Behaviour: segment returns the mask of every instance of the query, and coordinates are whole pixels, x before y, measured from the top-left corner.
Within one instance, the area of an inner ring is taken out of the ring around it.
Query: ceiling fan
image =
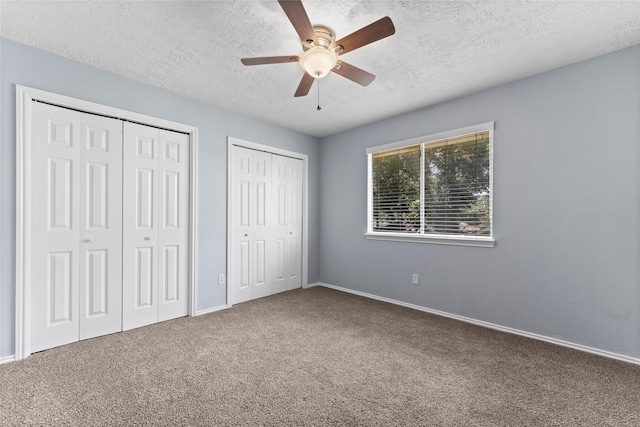
[[[242,58],[241,62],[245,65],[256,65],[295,62],[299,62],[305,72],[294,96],[298,97],[307,95],[315,79],[324,77],[331,71],[363,86],[367,86],[375,79],[375,75],[354,66],[342,60],[340,56],[356,49],[394,34],[396,29],[388,16],[370,24],[336,41],[334,32],[330,27],[323,25],[312,25],[300,0],[277,0],[299,35],[304,51],[298,55],[246,58]]]

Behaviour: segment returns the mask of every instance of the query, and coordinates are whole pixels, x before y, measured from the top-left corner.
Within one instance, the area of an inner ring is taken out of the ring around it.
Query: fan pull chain
[[[320,79],[316,79],[317,83],[317,97],[318,101],[317,110],[319,111],[321,110],[320,101]]]

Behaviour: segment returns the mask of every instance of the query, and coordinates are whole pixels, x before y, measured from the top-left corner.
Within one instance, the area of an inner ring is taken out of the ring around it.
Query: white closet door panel
[[[284,238],[276,238],[275,241],[276,244],[275,253],[276,258],[275,265],[276,266],[275,273],[274,293],[279,292],[286,290],[286,280],[287,276],[286,267],[286,245],[287,241],[286,237]]]
[[[244,240],[236,241],[233,248],[235,252],[232,256],[234,257],[232,264],[232,269],[235,273],[233,276],[235,280],[233,284],[234,288],[231,290],[232,304],[244,302],[252,299],[251,275],[251,262],[253,258],[251,255],[251,242],[245,238]]]
[[[251,300],[253,290],[251,283],[253,277],[251,265],[253,261],[253,250],[251,230],[252,170],[252,155],[253,151],[239,147],[232,146],[232,184],[230,197],[232,206],[230,219],[231,225],[231,240],[230,269],[230,279],[232,280],[229,284],[230,293],[229,298],[231,305]]]
[[[302,245],[300,239],[296,237],[290,237],[288,241],[287,256],[287,260],[286,260],[288,269],[287,274],[287,290],[296,289],[301,287],[301,249]]]
[[[159,209],[158,213],[159,227],[159,257],[158,282],[159,292],[158,321],[162,321],[188,315],[189,279],[188,264],[189,252],[189,136],[181,133],[159,130],[159,165],[158,169],[160,177],[159,186]]]
[[[269,254],[266,247],[268,242],[262,239],[260,240],[254,240],[253,244],[254,249],[253,278],[252,284],[253,286],[253,291],[252,295],[253,299],[267,296],[272,294],[272,284],[270,281],[267,273],[270,267],[268,258]]]
[[[126,330],[158,322],[158,292],[159,258],[158,242],[159,220],[158,216],[159,200],[158,169],[159,147],[158,129],[133,123],[124,122],[123,168],[123,288],[123,329]]]
[[[271,260],[272,250],[271,246],[272,236],[272,204],[271,193],[272,175],[271,154],[259,151],[252,151],[252,192],[250,202],[251,237],[253,261],[251,265],[250,283],[253,289],[252,298],[264,297],[272,294],[272,267]]]
[[[287,207],[288,214],[287,233],[288,242],[287,247],[287,290],[299,288],[302,286],[302,230],[303,184],[303,161],[298,159],[288,158],[289,171],[288,184],[289,195]]]
[[[231,265],[230,302],[235,304],[272,294],[273,273],[274,267],[271,261],[271,257],[274,250],[272,240],[272,191],[271,187],[272,177],[271,154],[239,147],[233,146],[232,158],[231,221]]]
[[[134,290],[135,288],[134,305],[135,309],[145,310],[153,307],[155,300],[155,288],[154,284],[156,264],[155,259],[156,256],[154,247],[149,247],[139,246],[135,248],[136,252],[136,258],[135,262],[136,274],[134,278]],[[150,323],[154,323],[156,320],[155,316],[151,316]]]
[[[81,230],[80,235],[80,321],[80,340],[116,332],[122,331],[122,137],[122,121],[88,114],[82,114],[81,119],[81,137],[79,146],[82,160],[80,171],[82,177],[81,188],[82,201],[80,211]]]
[[[75,148],[80,140],[79,113],[40,103],[32,103],[32,130],[30,152],[30,178],[27,192],[30,196],[31,210],[28,214],[31,227],[29,238],[28,281],[31,285],[30,294],[30,328],[31,336],[30,349],[34,352],[76,341],[79,336],[78,296],[79,288],[79,244],[80,222],[78,217],[80,198],[80,151]]]
[[[274,220],[272,224],[273,242],[271,242],[272,248],[273,278],[272,276],[273,284],[272,289],[273,293],[283,292],[287,290],[287,262],[286,258],[287,254],[288,226],[289,215],[288,210],[289,192],[288,188],[289,168],[289,158],[284,156],[276,155],[272,155],[272,189]]]
[[[253,299],[272,295],[273,275],[273,266],[272,262],[273,250],[272,243],[273,239],[272,185],[272,155],[261,151],[254,151],[252,155],[253,172],[252,177],[253,197],[251,201],[250,218],[252,218],[252,238],[254,262],[252,264],[253,279],[251,283],[253,287]]]

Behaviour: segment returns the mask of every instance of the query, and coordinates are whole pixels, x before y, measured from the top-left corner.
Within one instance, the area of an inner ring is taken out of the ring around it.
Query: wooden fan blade
[[[303,5],[300,0],[277,0],[298,34],[302,42],[311,40],[317,45],[317,40],[315,32],[306,12]]]
[[[294,95],[294,97],[298,97],[305,96],[309,93],[311,87],[315,79],[310,75],[308,73],[304,73],[304,74],[300,83]]]
[[[241,60],[242,64],[248,66],[253,65],[272,64],[279,63],[298,62],[300,57],[293,55],[291,56],[281,56],[265,57],[243,58]]]
[[[367,86],[377,77],[370,73],[343,61],[338,61],[338,66],[332,69],[333,72],[342,76],[350,80],[363,86]]]
[[[351,34],[344,37],[333,44],[333,47],[340,46],[344,48],[338,53],[341,55],[371,43],[392,35],[395,33],[395,28],[391,19],[387,16]]]

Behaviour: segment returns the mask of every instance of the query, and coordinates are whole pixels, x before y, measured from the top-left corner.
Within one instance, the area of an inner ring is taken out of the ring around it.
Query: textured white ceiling
[[[429,105],[640,43],[640,1],[303,1],[312,24],[323,24],[332,27],[340,38],[384,16],[391,16],[396,28],[395,35],[344,55],[343,59],[376,75],[377,79],[369,87],[362,87],[333,73],[321,80],[320,97],[322,110],[317,112],[317,90],[314,84],[308,97],[293,98],[303,70],[295,63],[245,67],[239,62],[242,57],[300,54],[301,47],[295,31],[276,1],[1,1],[0,5],[0,35],[84,63],[315,136],[324,136]]]

